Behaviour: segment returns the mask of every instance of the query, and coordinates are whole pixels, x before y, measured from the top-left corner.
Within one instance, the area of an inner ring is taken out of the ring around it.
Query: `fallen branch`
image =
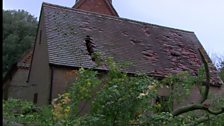
[[[209,70],[208,61],[207,61],[205,56],[204,55],[205,52],[204,49],[200,48],[198,49],[200,54],[200,55],[202,59],[202,61],[204,64],[205,71],[206,75],[206,82],[204,83],[206,87],[205,90],[205,91],[202,96],[202,98],[200,102],[201,103],[203,103],[208,97],[210,85],[210,74]]]
[[[214,111],[210,110],[207,106],[200,104],[192,104],[194,105],[184,106],[183,107],[176,109],[178,110],[175,110],[172,112],[173,116],[177,116],[181,114],[196,110],[203,110],[213,115],[218,115],[224,113],[224,107],[222,108],[218,111]]]

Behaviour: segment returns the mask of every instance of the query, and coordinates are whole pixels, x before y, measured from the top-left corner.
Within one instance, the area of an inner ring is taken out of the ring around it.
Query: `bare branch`
[[[191,104],[193,105],[184,106],[175,110],[172,112],[173,116],[177,116],[184,113],[190,112],[196,110],[203,110],[211,114],[216,115],[224,113],[224,107],[222,108],[220,109],[222,110],[217,111],[213,111],[211,110],[207,107],[201,104]]]
[[[186,106],[184,106],[175,110],[172,112],[173,116],[177,116],[181,114],[197,110],[203,110],[213,115],[216,115],[224,113],[224,107],[222,108],[218,111],[213,111],[208,108],[208,106],[204,105],[203,104],[204,101],[207,100],[209,92],[210,82],[210,74],[209,70],[208,61],[207,61],[205,56],[204,55],[205,51],[201,48],[200,50],[199,48],[199,52],[202,58],[202,60],[204,64],[206,75],[206,81],[205,83],[206,87],[205,92],[204,92],[201,100],[199,104],[194,104]],[[203,118],[202,120],[204,120]]]
[[[202,48],[197,49],[199,50],[200,55],[202,59],[202,61],[204,64],[206,75],[206,80],[205,85],[206,87],[205,92],[204,92],[201,100],[200,103],[203,103],[208,97],[210,85],[210,74],[209,69],[208,62],[205,56],[205,50]]]
[[[194,104],[192,105],[184,106],[173,111],[172,114],[173,116],[177,116],[181,114],[196,110],[199,110],[205,108],[200,104]]]

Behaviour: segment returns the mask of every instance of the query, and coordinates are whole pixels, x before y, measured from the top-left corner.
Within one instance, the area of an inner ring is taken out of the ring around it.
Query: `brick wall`
[[[118,16],[114,14],[112,9],[109,7],[105,1],[106,0],[86,0],[83,4],[81,0],[80,3],[80,5],[76,6],[74,6],[74,8],[88,11],[95,12],[102,14],[104,14],[114,16]]]

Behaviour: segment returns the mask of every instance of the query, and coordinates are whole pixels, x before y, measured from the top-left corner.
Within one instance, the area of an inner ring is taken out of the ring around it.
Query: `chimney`
[[[102,14],[108,15],[115,16],[119,17],[117,13],[112,4],[112,0],[76,0],[75,3],[75,4],[72,8],[88,11],[97,13]]]
[[[112,4],[112,0],[106,0],[109,2]],[[82,0],[76,0],[75,4],[80,1]]]

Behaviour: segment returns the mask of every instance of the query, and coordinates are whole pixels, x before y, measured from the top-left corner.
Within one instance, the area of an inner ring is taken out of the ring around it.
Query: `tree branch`
[[[181,114],[196,110],[203,110],[211,114],[216,115],[224,113],[224,107],[222,108],[218,111],[213,111],[211,110],[207,107],[201,104],[195,104],[187,106],[186,106],[179,108],[176,110],[172,112],[173,116],[177,116]]]
[[[208,61],[206,59],[205,54],[204,56],[205,50],[202,48],[197,49],[199,50],[200,55],[202,59],[202,61],[204,64],[206,75],[206,80],[205,84],[206,88],[204,93],[203,91],[201,102],[200,100],[200,103],[203,103],[208,97],[210,85],[210,74],[209,70]]]
[[[194,104],[186,106],[184,106],[175,110],[172,112],[173,116],[177,116],[184,113],[190,112],[196,110],[203,110],[211,114],[216,115],[223,113],[224,113],[224,107],[219,110],[221,111],[213,111],[208,108],[210,106],[203,105],[203,102],[208,99],[209,90],[210,84],[210,74],[209,70],[208,61],[207,62],[205,55],[204,57],[204,53],[205,51],[201,48],[199,49],[198,49],[200,54],[202,58],[202,61],[204,64],[206,75],[206,81],[205,83],[206,87],[205,92],[201,95],[203,95],[201,100],[200,103],[201,104]]]
[[[184,106],[173,111],[172,114],[173,116],[177,116],[184,113],[196,110],[203,109],[203,106],[200,104],[194,104],[192,105]]]

